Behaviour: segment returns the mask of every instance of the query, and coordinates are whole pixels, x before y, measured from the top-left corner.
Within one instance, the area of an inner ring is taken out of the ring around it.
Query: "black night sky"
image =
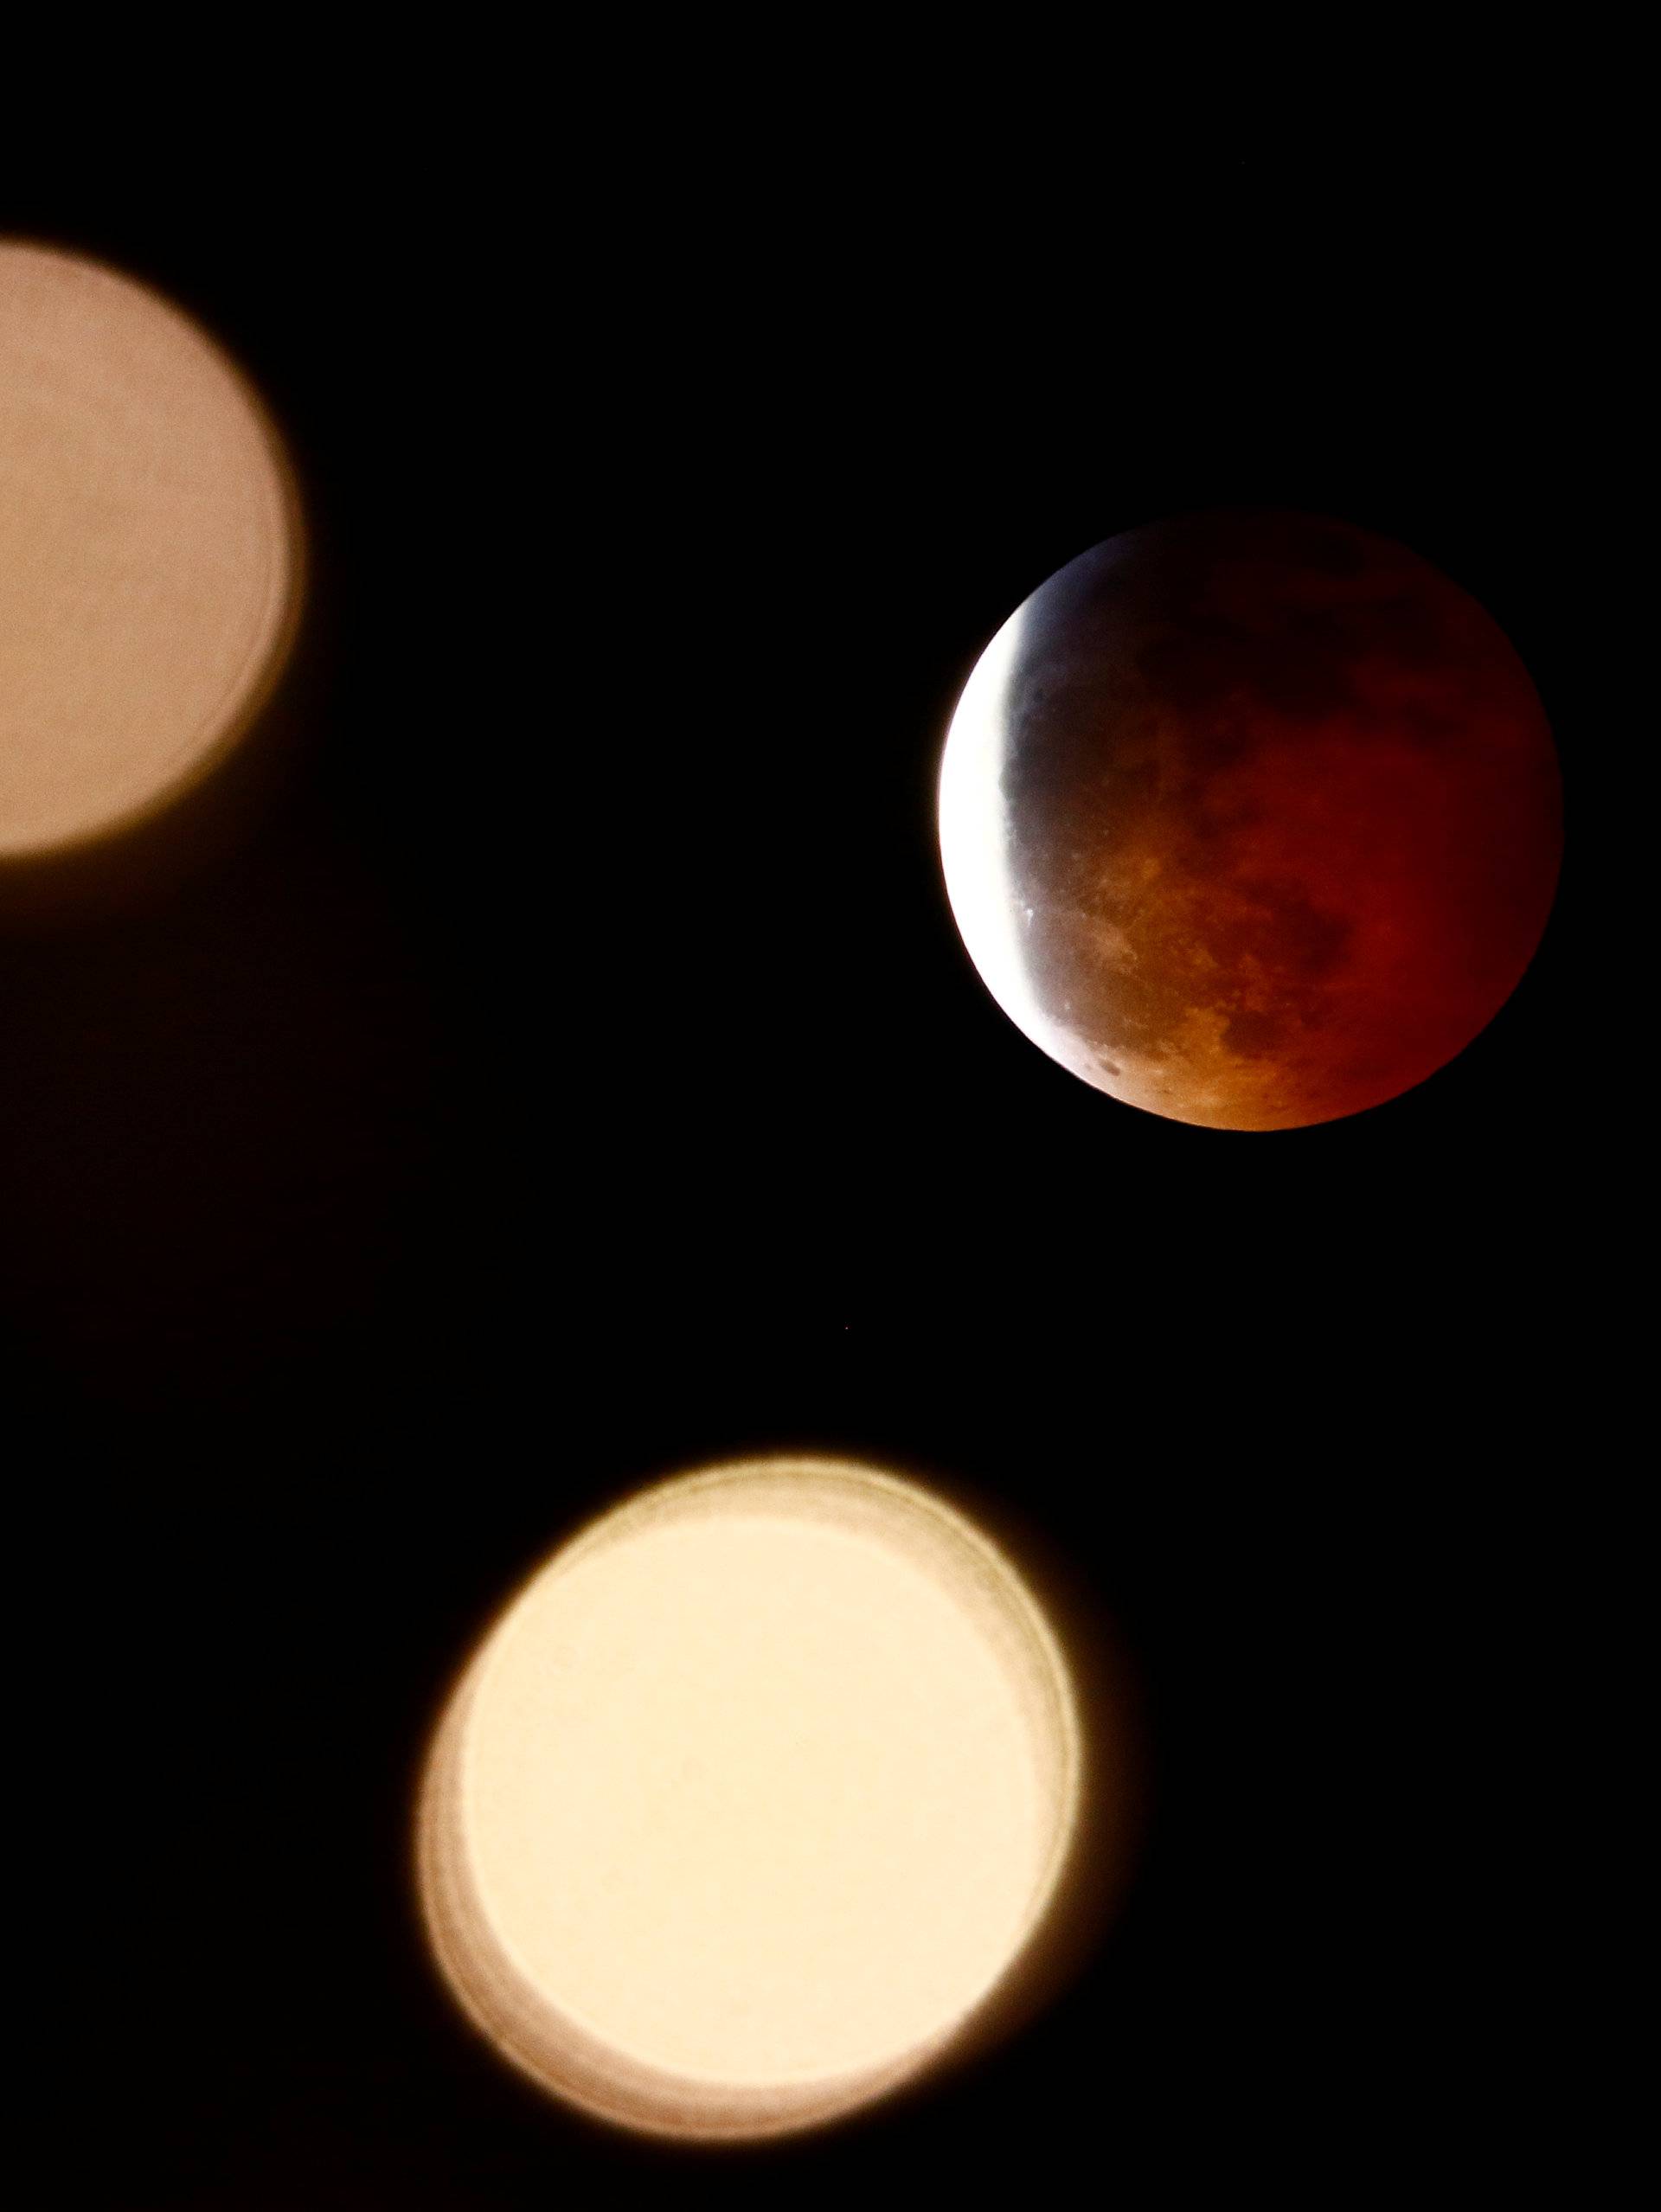
[[[0,937],[0,1324],[12,1365],[13,1818],[24,1858],[16,1999],[48,2061],[59,2202],[140,2212],[512,2212],[630,2190],[712,2206],[1039,2191],[1033,2166],[1123,2205],[1211,2202],[1238,2189],[1331,2206],[1439,2178],[1456,2196],[1536,2170],[1554,2120],[1550,1841],[1540,1807],[1574,1514],[1524,1469],[1568,1465],[1584,1378],[1569,1282],[1587,1125],[1574,999],[1589,766],[1599,743],[1576,389],[1574,207],[1525,134],[1434,167],[1400,138],[1309,164],[1254,146],[1184,162],[1180,183],[928,159],[827,125],[717,151],[623,112],[608,168],[556,177],[469,114],[463,144],[391,104],[318,118],[279,187],[259,143],[228,131],[193,169],[0,166],[0,228],[102,253],[194,308],[252,370],[291,436],[315,540],[311,746],[239,848],[112,914]],[[547,2105],[475,2045],[426,1969],[407,1875],[409,1794],[434,1703],[490,1609],[561,1534],[634,1482],[752,1449],[793,1446],[859,1454],[1007,1503],[1059,1553],[1130,1657],[1150,1750],[1145,1849],[1116,1925],[1062,1997],[1017,2041],[858,2124],[756,2151],[690,2154],[613,2137]],[[1553,926],[1516,997],[1460,1061],[1393,1105],[1310,1131],[1241,1136],[1156,1120],[1090,1091],[1029,1046],[984,995],[953,931],[933,847],[933,778],[950,707],[987,636],[1042,578],[1098,539],[1183,508],[1260,503],[1336,514],[1412,545],[1488,606],[1531,670],[1555,730],[1568,790],[1568,860]]]

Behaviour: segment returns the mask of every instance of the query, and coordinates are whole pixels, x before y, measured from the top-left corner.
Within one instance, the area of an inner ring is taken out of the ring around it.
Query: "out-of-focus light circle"
[[[612,2122],[664,2135],[751,2138],[809,2126],[865,2104],[938,2059],[997,2010],[1050,1913],[1078,1839],[1082,1751],[1078,1699],[1055,1635],[1034,1596],[999,1548],[931,1491],[862,1465],[817,1459],[757,1460],[677,1478],[646,1490],[587,1528],[535,1571],[486,1635],[452,1693],[428,1754],[417,1828],[420,1889],[430,1942],[452,1993],[497,2049],[555,2094]]]
[[[275,684],[292,640],[300,596],[301,537],[292,478],[275,433],[247,381],[193,320],[150,290],[100,264],[35,244],[0,239],[0,868],[73,850],[142,823],[202,780],[249,731]]]

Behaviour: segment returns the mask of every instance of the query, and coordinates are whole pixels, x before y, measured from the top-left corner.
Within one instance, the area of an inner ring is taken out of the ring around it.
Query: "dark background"
[[[1246,133],[1167,161],[904,151],[868,127],[675,141],[621,113],[606,159],[497,176],[487,121],[317,127],[275,188],[266,144],[232,129],[182,176],[65,160],[11,177],[0,226],[106,255],[194,308],[253,371],[291,437],[315,539],[313,742],[282,795],[235,852],[119,913],[0,941],[0,1311],[14,1365],[13,1743],[33,2028],[53,2091],[56,2202],[149,2208],[525,2208],[651,2190],[749,2203],[1031,2186],[1035,2162],[1126,2203],[1204,2201],[1247,2184],[1324,2203],[1545,2171],[1559,2118],[1552,1823],[1574,1515],[1559,1485],[1587,1370],[1575,1337],[1573,1249],[1587,1138],[1575,1011],[1587,813],[1596,783],[1587,510],[1596,369],[1576,202],[1550,131],[1431,156],[1411,129],[1302,155]],[[637,1480],[769,1446],[863,1453],[1025,1514],[1127,1653],[1150,1749],[1145,1849],[1117,1922],[1065,1996],[1016,2042],[864,2122],[760,2151],[689,2154],[611,2136],[544,2104],[473,2043],[426,1967],[407,1877],[410,1790],[438,1697],[489,1610],[562,1532]],[[1490,607],[1530,667],[1556,732],[1568,792],[1569,857],[1551,931],[1516,997],[1462,1058],[1412,1094],[1342,1124],[1264,1137],[1193,1130],[1119,1107],[1049,1064],[985,997],[954,936],[933,846],[933,778],[951,704],[986,638],[1028,590],[1086,545],[1182,507],[1262,502],[1339,515],[1412,544]]]

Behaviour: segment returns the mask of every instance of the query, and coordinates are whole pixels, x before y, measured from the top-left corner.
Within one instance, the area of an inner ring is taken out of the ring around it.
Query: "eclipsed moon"
[[[291,477],[273,427],[245,379],[194,321],[150,289],[95,262],[33,244],[0,240],[0,867],[80,847],[143,821],[203,779],[248,730],[273,686],[292,641],[300,593],[300,535]]]
[[[1562,841],[1559,764],[1540,699],[1510,641],[1477,601],[1409,548],[1331,517],[1245,510],[1190,515],[1124,533],[1081,555],[1035,589],[988,644],[958,702],[942,759],[938,817],[947,893],[967,951],[999,1006],[1051,1058],[1113,1098],[1167,1118],[1224,1130],[1283,1130],[1337,1119],[1397,1097],[1463,1052],[1510,996],[1538,946],[1555,896]]]
[[[428,1755],[418,1823],[419,1882],[431,1946],[454,1996],[499,2052],[562,2100],[634,2130],[686,2136],[754,2137],[808,2126],[866,2103],[940,2057],[994,2015],[1052,1907],[1080,1826],[1081,1734],[1073,1681],[1045,1614],[1006,1556],[932,1491],[861,1465],[813,1458],[742,1463],[663,1482],[593,1523],[536,1570],[487,1634],[452,1694]]]

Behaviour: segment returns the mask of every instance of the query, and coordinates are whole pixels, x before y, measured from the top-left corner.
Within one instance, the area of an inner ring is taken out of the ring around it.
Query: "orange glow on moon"
[[[273,430],[245,379],[191,319],[148,289],[99,264],[32,244],[0,239],[0,868],[87,845],[143,821],[202,780],[247,732],[273,689],[292,640],[300,594],[300,536],[292,484]]]
[[[813,1459],[745,1462],[655,1484],[591,1524],[535,1571],[486,1635],[454,1688],[429,1752],[418,1818],[419,1888],[431,1947],[452,1993],[492,2045],[548,2091],[591,2113],[642,2132],[751,2138],[810,2126],[872,2101],[991,2023],[997,1997],[1017,1989],[1079,1840],[1083,1743],[1074,1685],[1050,1625],[1014,1568],[970,1523],[924,1488],[856,1465]]]
[[[1562,784],[1553,738],[1532,680],[1502,629],[1472,596],[1410,548],[1331,516],[1233,510],[1183,515],[1105,540],[1038,585],[989,643],[957,702],[941,760],[937,812],[945,887],[965,949],[997,1003],[1039,1048],[1093,1087],[1143,1112],[1218,1130],[1279,1132],[1335,1120],[1395,1100],[1461,1055],[1505,1004],[1536,953],[1553,904],[1562,849]]]

